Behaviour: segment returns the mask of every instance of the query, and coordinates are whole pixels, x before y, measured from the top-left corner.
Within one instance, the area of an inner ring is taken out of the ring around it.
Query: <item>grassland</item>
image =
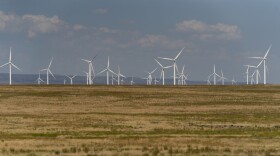
[[[193,86],[175,87],[169,86],[165,87],[159,86],[155,87],[139,86],[22,86],[0,86],[0,155],[26,155],[30,156],[41,155],[157,155],[280,155],[280,86]]]

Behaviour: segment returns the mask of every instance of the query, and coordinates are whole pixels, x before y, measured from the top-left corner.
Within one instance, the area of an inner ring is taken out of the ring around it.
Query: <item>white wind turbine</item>
[[[181,73],[178,71],[178,76],[179,74],[178,78],[179,80],[178,79],[178,84],[185,85],[186,85],[186,80],[188,80],[188,76],[184,74],[185,64],[182,69]],[[176,69],[178,70],[178,68]]]
[[[162,78],[162,85],[165,85],[165,69],[167,69],[172,67],[174,66],[166,66],[164,67],[161,63],[160,65],[160,61],[159,63],[155,58],[155,60],[160,66],[162,68],[160,78]]]
[[[41,83],[41,82],[45,82],[41,79],[40,72],[39,70],[37,81],[36,79],[38,85],[42,84]]]
[[[247,85],[249,84],[249,69],[253,67],[256,67],[254,66],[249,65],[245,65],[243,66],[247,67],[246,71]]]
[[[233,86],[235,83],[237,86],[237,83],[234,77],[233,78],[231,81]]]
[[[132,85],[136,82],[133,81],[133,76],[130,82],[131,86]]]
[[[1,66],[0,67],[0,68],[3,67],[7,65],[9,65],[9,85],[12,85],[12,67],[13,67],[21,71],[17,66],[12,63],[11,52],[11,46],[10,49],[10,53],[9,62],[4,64]]]
[[[98,54],[96,54],[91,60],[81,59],[82,60],[88,63],[88,84],[91,85],[93,84],[93,80],[95,72],[94,74],[93,61],[95,59]]]
[[[153,78],[152,80],[152,74],[158,69],[156,68],[151,72],[145,72],[149,74],[147,78],[147,85],[151,85],[152,83]]]
[[[214,71],[210,76],[210,77],[213,76],[213,82],[215,86],[216,84],[216,76],[221,77],[221,76],[216,73],[215,70],[215,63],[214,65]]]
[[[211,85],[211,80],[210,82],[211,75],[209,75],[207,81],[207,85]]]
[[[110,69],[109,62],[109,56],[108,59],[107,67],[102,71],[97,74],[98,75],[106,71],[107,73],[107,85],[109,85],[109,72],[111,72],[113,74],[118,75]]]
[[[268,49],[264,56],[265,57],[248,57],[250,58],[261,59],[261,64],[263,61],[264,67],[264,84],[266,84],[266,80],[267,82],[266,77],[266,73],[267,65],[266,64],[267,56],[272,46],[272,44],[271,44]]]
[[[118,80],[117,78],[118,85],[120,85],[120,77],[125,78],[127,78],[125,76],[120,73],[120,69],[118,65],[118,71],[117,76]]]
[[[224,76],[222,70],[221,71],[221,75],[219,80],[217,81],[222,81],[222,85],[224,85],[224,80],[228,79],[225,77]]]
[[[158,81],[159,82],[156,78],[155,76],[154,81],[154,85],[157,85]]]
[[[89,85],[89,74],[87,72],[83,71],[86,75],[86,82],[87,80],[86,84]]]
[[[77,74],[71,77],[67,75],[64,75],[70,79],[70,84],[72,85],[73,84],[73,80],[77,75]]]
[[[53,59],[54,58],[52,58],[49,64],[49,66],[45,69],[39,70],[42,71],[46,71],[47,73],[47,85],[49,85],[49,72],[53,77],[54,78],[55,78],[50,69]]]
[[[177,57],[173,58],[168,58],[158,57],[158,58],[172,61],[175,63],[173,65],[174,67],[173,77],[174,81],[174,85],[176,85],[176,61],[184,49],[185,47],[175,56]]]
[[[259,84],[259,78],[261,78],[259,70],[259,66],[261,65],[262,61],[256,66],[251,66],[254,68],[255,68],[254,74],[255,72],[256,76],[256,84]]]

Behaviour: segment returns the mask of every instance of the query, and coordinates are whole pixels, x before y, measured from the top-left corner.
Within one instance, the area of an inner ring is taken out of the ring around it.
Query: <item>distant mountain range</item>
[[[12,83],[15,84],[37,84],[37,81],[38,75],[34,74],[13,74],[12,77]],[[51,75],[50,78],[50,84],[64,84],[64,80],[66,80],[66,84],[69,84],[70,82],[69,78],[63,75],[55,75],[55,80]],[[8,84],[9,82],[9,74],[7,73],[1,73],[0,76],[0,84]],[[73,84],[86,84],[86,77],[84,76],[78,76],[73,79]],[[107,78],[103,76],[101,77],[95,77],[94,80],[94,84],[98,84],[100,85],[102,84],[106,84]],[[146,85],[146,80],[141,78],[135,77],[133,79],[135,85]],[[204,85],[208,83],[205,81],[187,81],[187,84],[192,85]],[[125,85],[129,85],[132,78],[133,77],[128,77],[124,79],[124,83]],[[168,85],[172,85],[173,83],[173,79],[165,79],[165,84]],[[46,82],[46,75],[42,73],[41,78],[42,79]],[[157,80],[161,82],[156,83],[158,84],[161,84],[162,82],[163,81]],[[225,84],[232,84],[228,82],[226,83],[225,81]],[[117,84],[116,80],[115,82],[114,80],[114,84]],[[110,77],[110,84],[112,82]],[[243,83],[237,83],[240,84],[245,84]],[[153,83],[154,85],[154,80]]]

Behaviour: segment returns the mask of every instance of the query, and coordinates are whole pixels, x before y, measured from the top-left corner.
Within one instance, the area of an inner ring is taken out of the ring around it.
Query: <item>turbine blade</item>
[[[163,68],[164,68],[155,58],[154,60]]]
[[[173,67],[173,64],[172,66],[168,66],[164,67],[165,69]]]
[[[177,55],[174,59],[175,61],[177,59],[185,48],[186,47],[182,48],[182,49]]]
[[[174,61],[174,59],[169,58],[157,57],[160,59],[169,60]]]
[[[9,64],[10,63],[6,63],[2,65],[1,64],[0,68],[5,66]]]
[[[21,69],[17,67],[17,66],[12,63],[11,64],[11,65],[20,71],[21,71]]]
[[[269,47],[269,48],[266,53],[264,57],[264,60],[266,58],[272,46],[272,43]]]
[[[154,73],[157,69],[156,67],[150,74]]]
[[[264,59],[261,57],[247,57],[249,58],[260,59]]]
[[[107,69],[107,68],[98,73],[96,74],[98,75],[106,71]]]
[[[257,68],[262,64],[263,60],[259,61],[261,62],[255,67]]]
[[[71,79],[71,77],[67,75],[64,76],[69,77],[67,78]]]
[[[52,63],[53,59],[53,58],[52,58],[48,67],[49,69]]]
[[[83,61],[90,63],[91,61],[84,59],[80,59]]]
[[[52,72],[50,71],[52,70],[48,70],[53,77],[54,78],[56,79]]]
[[[92,59],[90,62],[91,62],[96,58],[99,53],[97,53]]]

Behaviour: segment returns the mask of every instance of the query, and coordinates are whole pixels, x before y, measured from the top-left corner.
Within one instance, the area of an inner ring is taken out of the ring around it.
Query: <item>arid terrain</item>
[[[0,86],[0,92],[0,155],[23,155],[27,156],[44,155],[141,155],[149,156],[156,155],[280,155],[280,86],[273,85],[267,86],[188,86],[176,87],[168,86],[164,87],[160,86],[149,87],[145,86],[16,86]]]

